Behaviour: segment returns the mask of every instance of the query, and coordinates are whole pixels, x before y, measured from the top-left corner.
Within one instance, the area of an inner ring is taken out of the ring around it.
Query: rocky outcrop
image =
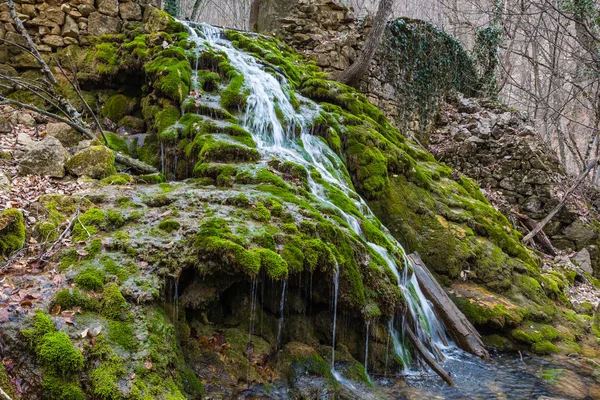
[[[525,225],[521,214],[535,221],[543,219],[562,199],[563,194],[572,182],[572,177],[568,176],[554,153],[541,139],[533,124],[526,115],[491,102],[467,99],[457,94],[444,108],[439,117],[436,129],[431,135],[429,149],[436,158],[477,181],[503,213],[511,217],[513,223],[527,233],[531,226]],[[545,227],[544,231],[554,246],[563,250],[585,250],[596,274],[600,273],[600,263],[598,251],[599,229],[591,222],[597,212],[593,206],[600,195],[592,188],[582,188],[570,198],[565,208]],[[581,261],[589,270],[590,264]]]
[[[116,173],[114,164],[115,162],[115,157],[111,150],[104,146],[92,146],[78,152],[66,162],[66,166],[67,170],[74,175],[79,176],[87,176],[96,179],[102,179],[107,177]]]

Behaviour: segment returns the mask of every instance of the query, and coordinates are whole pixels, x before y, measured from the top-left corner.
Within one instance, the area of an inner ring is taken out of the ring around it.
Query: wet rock
[[[64,147],[69,148],[75,146],[79,143],[80,136],[75,130],[65,123],[60,122],[58,123],[49,123],[46,129],[47,135],[55,137],[62,143]]]
[[[104,146],[92,146],[88,148],[80,151],[67,161],[66,166],[67,170],[72,174],[78,176],[88,176],[95,179],[102,179],[116,173],[114,164],[115,160],[114,155],[111,150]]]
[[[29,142],[28,147],[18,160],[19,162],[19,174],[24,175],[40,175],[61,178],[65,176],[65,164],[68,157],[68,153],[61,143],[57,138],[48,135],[43,141],[30,143]]]

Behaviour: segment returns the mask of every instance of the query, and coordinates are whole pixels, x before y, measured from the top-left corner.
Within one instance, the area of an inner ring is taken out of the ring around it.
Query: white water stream
[[[364,237],[358,217],[345,212],[330,201],[327,188],[312,178],[311,169],[315,168],[327,184],[341,191],[354,201],[357,208],[367,220],[373,221],[379,226],[373,213],[340,171],[344,168],[341,160],[322,140],[310,134],[309,125],[319,113],[319,105],[303,97],[301,111],[295,110],[286,94],[287,84],[283,75],[278,79],[265,71],[253,56],[234,48],[230,42],[222,38],[222,31],[214,27],[187,23],[190,33],[198,48],[211,48],[226,54],[231,65],[244,76],[249,94],[242,124],[251,134],[263,159],[268,160],[274,157],[282,161],[290,161],[305,167],[309,174],[308,181],[311,193],[316,200],[335,210],[357,236]],[[411,262],[401,245],[384,228],[384,234],[401,252],[404,265],[401,274],[396,261],[384,247],[371,243],[366,243],[383,258],[397,279],[416,325],[416,331],[422,342],[428,345],[434,355],[439,354],[438,348],[445,348],[449,343],[442,323],[435,314],[430,303],[425,299],[414,274],[409,274]],[[401,358],[405,366],[410,365],[410,352],[403,343],[404,320],[400,325],[399,331],[390,320],[389,327],[396,355]],[[334,308],[332,369],[335,376],[344,385],[351,385],[335,371],[335,355],[337,303],[339,267],[334,274]],[[278,349],[284,316],[282,312],[277,341]],[[277,109],[286,118],[285,126],[277,117]],[[282,311],[284,306],[286,281],[284,285],[281,300]],[[365,357],[368,357],[368,320]],[[197,73],[197,64],[192,66],[194,77]],[[299,139],[294,132],[300,131]]]

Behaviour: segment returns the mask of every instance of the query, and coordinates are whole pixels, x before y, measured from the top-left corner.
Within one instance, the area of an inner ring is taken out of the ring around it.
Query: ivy
[[[502,29],[495,25],[477,30],[475,41],[472,53],[477,66],[478,74],[478,90],[479,95],[495,98],[498,91],[497,85],[496,70],[499,63],[498,54],[498,49],[502,40]]]

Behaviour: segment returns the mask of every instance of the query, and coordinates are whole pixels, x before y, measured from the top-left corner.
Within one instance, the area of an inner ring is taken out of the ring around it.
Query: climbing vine
[[[478,86],[477,91],[479,95],[489,97],[495,98],[498,92],[496,72],[499,63],[498,50],[502,40],[502,29],[495,25],[477,30],[475,41],[472,53],[477,66],[478,76]]]
[[[426,22],[398,19],[389,23],[388,36],[390,62],[386,64],[386,79],[394,88],[398,100],[399,121],[413,121],[416,117],[419,122],[419,130],[424,131],[433,121],[438,106],[448,91],[453,89],[469,95],[476,95],[478,86],[478,75],[475,61],[463,48],[460,42],[434,25]]]

